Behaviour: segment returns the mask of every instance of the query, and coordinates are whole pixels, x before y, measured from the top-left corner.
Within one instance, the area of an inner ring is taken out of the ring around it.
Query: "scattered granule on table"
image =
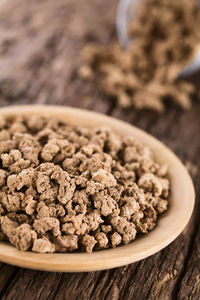
[[[39,253],[81,251],[91,252],[97,250],[109,248],[127,244],[133,241],[138,234],[147,233],[155,227],[159,215],[168,209],[169,183],[167,176],[167,167],[158,165],[154,160],[152,152],[140,142],[133,137],[120,137],[107,127],[93,128],[85,128],[68,125],[62,121],[49,117],[33,115],[27,116],[10,117],[6,119],[0,118],[0,156],[1,160],[0,175],[0,240],[7,240],[20,250],[31,250]]]
[[[186,67],[190,65],[200,47],[200,35],[199,31],[200,23],[200,10],[197,6],[195,0],[145,0],[139,6],[137,16],[130,26],[129,30],[130,46],[126,49],[122,49],[117,42],[105,48],[95,45],[88,45],[84,48],[83,53],[87,64],[82,66],[79,71],[79,76],[86,80],[94,78],[99,84],[100,88],[106,95],[112,99],[116,99],[119,106],[124,107],[134,106],[137,110],[146,109],[152,109],[162,113],[165,109],[165,103],[170,101],[187,110],[191,107],[191,96],[195,91],[194,86],[190,83],[183,80],[176,80],[182,70]]]

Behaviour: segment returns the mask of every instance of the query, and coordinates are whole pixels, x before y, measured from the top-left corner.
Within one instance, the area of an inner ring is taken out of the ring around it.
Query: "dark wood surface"
[[[182,234],[168,247],[156,254],[142,261],[123,267],[106,271],[86,273],[51,273],[28,270],[0,263],[0,299],[50,299],[92,299],[96,300],[111,299],[200,299],[200,196],[200,104],[195,98],[192,110],[184,113],[174,106],[168,106],[165,114],[159,115],[153,112],[139,112],[132,110],[124,111],[116,107],[113,102],[108,102],[98,90],[94,82],[85,82],[78,78],[77,69],[81,62],[80,51],[86,42],[93,41],[106,44],[115,37],[114,21],[116,10],[117,0],[36,0],[32,1],[20,0],[1,0],[0,5],[0,106],[33,103],[67,105],[85,108],[108,114],[131,123],[147,131],[161,140],[176,153],[187,166],[195,184],[196,194],[196,206],[191,222]],[[200,72],[189,79],[199,84]]]

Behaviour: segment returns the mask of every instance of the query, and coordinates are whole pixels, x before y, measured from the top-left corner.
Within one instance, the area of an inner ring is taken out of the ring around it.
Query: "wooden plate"
[[[186,169],[179,159],[163,144],[153,137],[141,130],[131,125],[113,118],[100,114],[80,109],[66,107],[52,106],[44,106],[33,105],[29,106],[17,106],[2,108],[0,110],[1,115],[6,115],[24,114],[28,115],[35,114],[55,116],[71,124],[89,127],[103,125],[111,127],[120,135],[130,135],[135,137],[151,148],[158,163],[167,163],[169,167],[169,175],[171,183],[171,195],[169,201],[170,203],[169,210],[160,217],[156,227],[153,231],[136,240],[131,244],[113,249],[102,250],[90,254],[86,253],[71,253],[39,254],[31,252],[24,252],[18,250],[6,242],[0,242],[0,261],[10,264],[22,267],[41,270],[61,272],[77,272],[101,270],[117,267],[135,262],[154,254],[168,245],[183,231],[189,220],[193,210],[195,197],[193,184],[189,175]]]

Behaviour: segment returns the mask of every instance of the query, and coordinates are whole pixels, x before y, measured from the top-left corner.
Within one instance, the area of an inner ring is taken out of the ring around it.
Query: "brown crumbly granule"
[[[183,80],[176,80],[181,71],[192,62],[199,49],[200,41],[200,35],[198,29],[200,25],[200,12],[195,0],[145,0],[139,5],[136,16],[129,28],[130,45],[127,49],[123,49],[115,42],[106,48],[94,44],[88,45],[84,48],[83,55],[88,65],[80,68],[79,75],[85,80],[96,78],[101,90],[109,97],[116,99],[119,106],[124,107],[134,106],[137,110],[146,109],[151,109],[159,112],[163,112],[165,108],[165,103],[171,101],[186,110],[191,107],[191,96],[195,91],[194,86],[190,83]]]
[[[1,134],[0,147],[1,151],[0,186],[0,240],[9,240],[16,248],[24,251],[29,250],[40,253],[83,251],[91,252],[95,250],[105,249],[131,243],[139,233],[147,233],[154,228],[159,214],[167,210],[170,186],[167,177],[167,167],[158,165],[154,160],[152,152],[139,141],[132,137],[121,137],[108,128],[82,128],[69,125],[57,119],[33,115],[29,116],[10,117],[5,119],[0,118]]]

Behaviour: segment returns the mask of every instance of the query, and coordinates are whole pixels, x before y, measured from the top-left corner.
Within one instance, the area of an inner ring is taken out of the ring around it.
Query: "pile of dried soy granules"
[[[78,74],[85,79],[96,77],[99,84],[100,88],[109,98],[116,99],[119,106],[126,107],[133,106],[137,109],[152,109],[160,112],[164,111],[166,102],[172,101],[184,109],[189,109],[191,106],[191,96],[195,91],[194,86],[183,80],[176,80],[182,70],[192,62],[200,46],[200,10],[197,6],[195,0],[146,0],[139,6],[137,17],[130,26],[129,31],[129,36],[132,41],[126,50],[121,48],[117,42],[106,48],[94,45],[89,45],[83,50],[87,65],[81,67]]]
[[[137,234],[150,232],[154,227],[159,215],[168,209],[169,182],[166,176],[167,168],[156,163],[150,150],[133,137],[120,137],[108,128],[85,128],[68,125],[57,119],[34,115],[32,116],[21,116],[14,118],[0,119],[0,240],[7,240],[20,250],[31,250],[38,253],[55,252],[82,251],[90,252],[97,250],[114,247],[130,243],[135,239]]]

